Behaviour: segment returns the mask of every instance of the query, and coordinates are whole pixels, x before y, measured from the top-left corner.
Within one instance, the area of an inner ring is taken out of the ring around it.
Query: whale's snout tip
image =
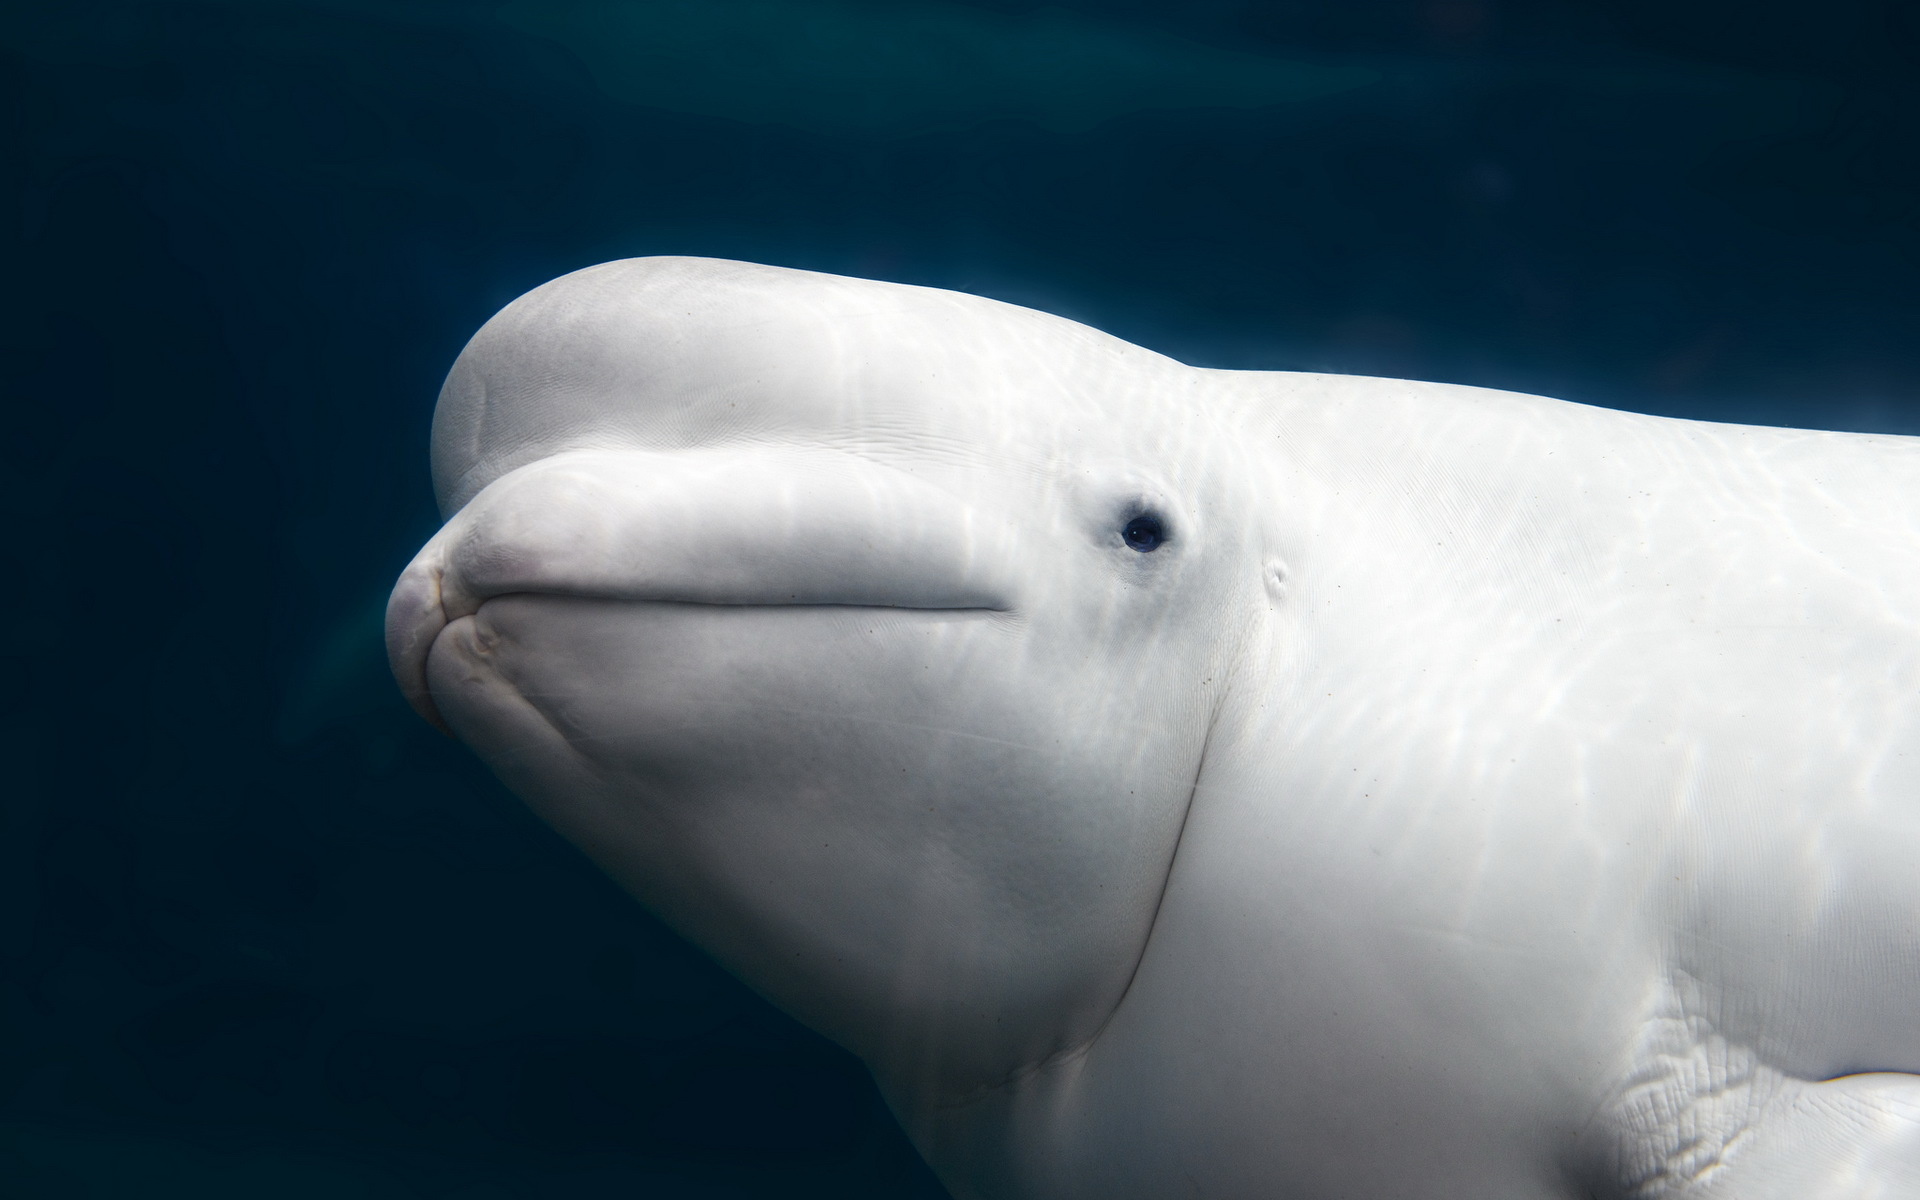
[[[443,567],[437,541],[428,545],[402,573],[389,598],[385,621],[385,639],[390,668],[409,705],[439,731],[453,735],[434,702],[427,680],[427,660],[435,641],[448,623],[442,599]]]

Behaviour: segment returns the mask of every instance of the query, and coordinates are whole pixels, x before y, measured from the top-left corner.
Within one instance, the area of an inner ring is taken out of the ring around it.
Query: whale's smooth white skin
[[[1920,1197],[1920,440],[1673,421],[1472,388],[1354,377],[1196,370],[1063,319],[961,294],[714,260],[649,258],[591,267],[530,292],[484,326],[452,369],[435,416],[433,471],[447,523],[403,575],[389,608],[388,645],[403,689],[652,909],[761,992],[862,1057],[926,1157],[960,1198]],[[1121,531],[1143,516],[1165,534],[1132,546]]]

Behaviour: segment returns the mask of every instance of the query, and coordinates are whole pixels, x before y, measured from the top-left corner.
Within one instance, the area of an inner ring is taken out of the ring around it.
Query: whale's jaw
[[[1088,1043],[1114,1011],[1146,941],[1203,753],[1214,690],[1200,626],[1180,641],[1156,639],[1166,599],[1138,569],[1150,560],[1103,531],[1031,502],[1013,518],[994,488],[965,500],[905,472],[830,450],[572,451],[516,469],[483,488],[421,552],[394,590],[387,627],[394,671],[416,708],[475,750],[535,810],[669,923],[792,1014],[865,1058],[904,1112],[979,1094]]]

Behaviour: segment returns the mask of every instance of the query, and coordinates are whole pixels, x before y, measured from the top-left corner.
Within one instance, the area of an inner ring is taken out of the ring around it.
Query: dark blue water
[[[1403,375],[1495,386],[1680,416],[1920,433],[1920,9],[1899,3],[1297,2],[1070,0],[1063,4],[736,0],[626,5],[251,0],[247,3],[10,5],[0,21],[4,283],[7,782],[0,790],[0,1194],[17,1198],[940,1196],[853,1062],[761,1003],[651,921],[396,698],[378,650],[378,610],[393,576],[436,525],[424,453],[435,388],[465,338],[502,303],[549,277],[602,259],[667,252],[733,257],[974,291],[1060,312],[1197,364]]]

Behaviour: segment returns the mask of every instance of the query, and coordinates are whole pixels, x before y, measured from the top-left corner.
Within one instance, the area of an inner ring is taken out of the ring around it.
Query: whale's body
[[[1920,1196],[1920,440],[1674,421],[1478,389],[1377,379],[1192,369],[1059,318],[952,293],[701,259],[607,263],[516,300],[476,336],[450,374],[435,422],[434,475],[448,523],[403,575],[389,611],[389,649],[407,694],[664,918],[772,999],[862,1056],[933,1167],[959,1197],[1452,1197],[1493,1198]]]

